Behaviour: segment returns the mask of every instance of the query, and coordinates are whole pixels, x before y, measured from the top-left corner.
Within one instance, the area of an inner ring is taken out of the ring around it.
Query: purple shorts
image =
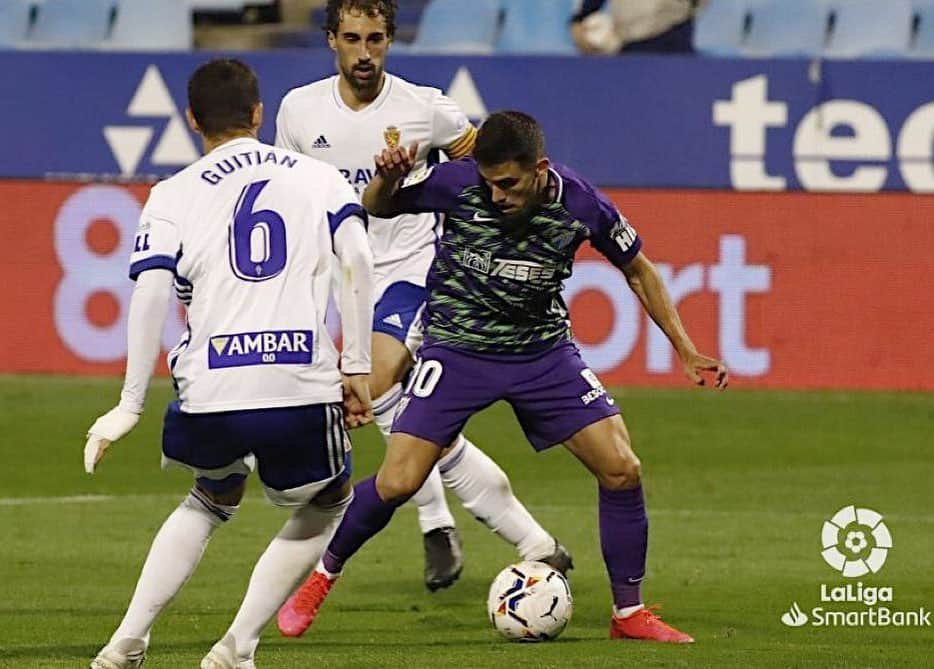
[[[438,343],[427,343],[419,349],[417,363],[396,413],[392,431],[410,434],[445,447],[451,443],[471,416],[499,400],[504,400],[510,404],[526,436],[537,451],[565,441],[583,428],[604,418],[619,414],[618,407],[582,359],[576,346],[571,342],[563,342],[543,352],[521,355],[476,353]]]

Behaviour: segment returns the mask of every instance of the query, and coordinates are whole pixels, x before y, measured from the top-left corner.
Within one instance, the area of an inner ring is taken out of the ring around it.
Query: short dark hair
[[[482,165],[497,165],[514,161],[524,168],[530,168],[545,156],[545,143],[543,133],[537,121],[531,116],[523,112],[510,110],[493,113],[485,120],[479,129],[473,154],[478,163]]]
[[[394,36],[396,27],[396,0],[328,0],[326,8],[326,15],[324,28],[326,32],[336,34],[338,33],[341,15],[342,12],[357,10],[372,18],[381,15],[385,20],[387,35],[390,39]]]
[[[253,127],[252,120],[253,110],[260,101],[258,80],[252,69],[241,61],[234,59],[215,59],[198,67],[189,80],[188,85],[188,98],[189,106],[202,134],[209,136],[217,136],[236,130],[248,130]]]

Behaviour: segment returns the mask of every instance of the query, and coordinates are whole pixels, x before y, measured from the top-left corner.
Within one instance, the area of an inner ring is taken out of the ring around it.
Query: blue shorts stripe
[[[333,442],[335,462],[335,474],[339,472],[344,466],[344,453],[343,444],[345,436],[343,422],[343,414],[341,408],[335,406],[331,406],[334,416],[335,437]]]
[[[331,466],[331,474],[337,474],[338,470],[337,463],[337,457],[334,451],[334,431],[336,426],[334,424],[334,407],[328,407],[327,416],[327,433],[328,461]]]

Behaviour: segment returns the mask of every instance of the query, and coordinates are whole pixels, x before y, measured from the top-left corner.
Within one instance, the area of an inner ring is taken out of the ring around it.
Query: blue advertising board
[[[534,114],[545,127],[550,157],[570,164],[599,185],[621,187],[841,191],[907,190],[934,193],[934,64],[919,62],[828,62],[714,59],[676,56],[611,58],[442,57],[395,54],[390,61],[392,73],[448,92],[477,121],[490,111],[514,107]],[[143,54],[0,52],[0,109],[3,131],[0,177],[90,180],[151,180],[170,174],[197,157],[197,141],[184,124],[185,86],[191,71],[213,54]],[[328,51],[239,53],[259,73],[266,113],[261,139],[272,142],[278,102],[288,89],[334,73],[334,58]]]

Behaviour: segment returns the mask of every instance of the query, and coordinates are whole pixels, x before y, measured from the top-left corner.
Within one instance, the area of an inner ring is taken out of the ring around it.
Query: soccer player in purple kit
[[[418,361],[397,413],[385,459],[376,476],[355,485],[355,497],[315,572],[304,587],[317,596],[317,611],[349,557],[388,523],[396,508],[415,492],[470,416],[499,400],[507,400],[536,452],[562,442],[598,480],[601,547],[615,601],[609,636],[689,644],[693,638],[663,622],[643,605],[640,588],[645,572],[648,530],[639,463],[617,405],[582,359],[572,339],[568,311],[561,295],[563,280],[570,276],[576,250],[586,239],[620,270],[650,316],[666,335],[679,355],[685,374],[697,385],[706,385],[703,374],[712,373],[714,388],[725,389],[729,377],[724,363],[699,353],[689,338],[655,267],[641,250],[642,239],[606,197],[566,167],[548,161],[542,131],[534,118],[521,112],[507,111],[492,114],[479,130],[474,156],[411,173],[417,146],[384,150],[376,159],[378,173],[363,195],[364,207],[377,216],[433,211],[445,213],[445,227],[427,281],[429,294],[423,319],[425,338]]]

